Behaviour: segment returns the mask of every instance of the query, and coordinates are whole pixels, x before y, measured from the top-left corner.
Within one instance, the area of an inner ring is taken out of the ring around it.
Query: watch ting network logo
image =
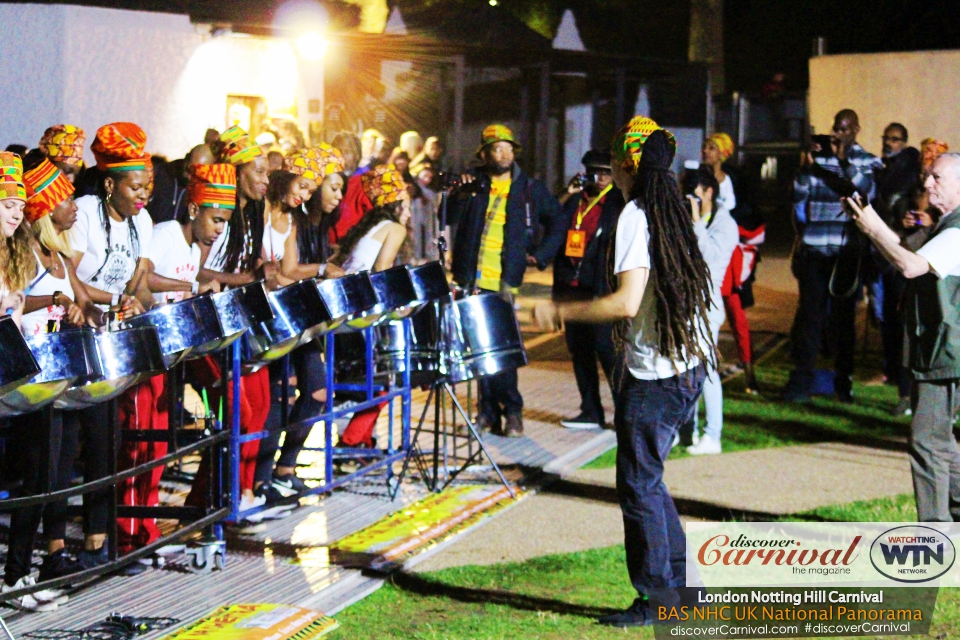
[[[933,580],[945,574],[952,566],[956,559],[956,550],[951,540],[945,534],[928,527],[911,525],[891,529],[878,536],[871,545],[869,557],[874,568],[886,577],[899,582],[918,583]]]

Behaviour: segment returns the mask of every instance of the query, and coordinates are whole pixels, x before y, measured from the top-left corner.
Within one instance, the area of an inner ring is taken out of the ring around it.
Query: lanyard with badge
[[[565,256],[573,258],[581,258],[585,255],[586,243],[586,231],[580,229],[581,226],[586,216],[611,189],[614,186],[611,184],[606,187],[594,198],[588,202],[586,207],[582,211],[578,211],[576,215],[576,225],[574,229],[568,230]]]

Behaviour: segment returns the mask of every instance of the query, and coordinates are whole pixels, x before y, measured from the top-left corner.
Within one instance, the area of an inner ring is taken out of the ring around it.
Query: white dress
[[[357,243],[354,249],[342,266],[343,270],[349,274],[372,270],[375,264],[384,243],[383,240],[376,240],[373,236],[384,227],[392,222],[389,220],[383,220],[372,227]]]

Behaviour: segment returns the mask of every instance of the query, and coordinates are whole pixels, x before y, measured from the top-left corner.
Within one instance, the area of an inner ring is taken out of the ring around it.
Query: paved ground
[[[908,457],[903,453],[835,443],[822,443],[668,461],[664,479],[684,518],[696,517],[712,519],[740,512],[774,517],[831,505],[912,492]],[[501,514],[486,525],[472,531],[447,548],[417,566],[416,571],[429,571],[454,566],[520,561],[536,556],[608,546],[622,542],[623,528],[615,493],[615,470],[611,469],[577,470]],[[747,312],[753,330],[788,333],[796,306],[796,283],[790,272],[789,259],[764,257],[755,288],[756,305]],[[560,370],[569,364],[557,362],[562,343],[546,343],[540,348],[549,353],[550,365]],[[530,290],[532,298],[540,291]],[[531,367],[546,365],[537,361]]]

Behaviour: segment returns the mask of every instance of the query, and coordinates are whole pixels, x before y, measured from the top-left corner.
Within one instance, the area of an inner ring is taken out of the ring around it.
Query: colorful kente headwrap
[[[14,198],[24,200],[27,198],[25,186],[23,182],[23,168],[22,161],[19,155],[11,152],[2,151],[0,154],[0,200]]]
[[[341,151],[326,143],[321,143],[310,151],[316,152],[318,162],[320,166],[322,179],[335,173],[343,173],[345,162]]]
[[[620,167],[632,175],[636,173],[642,153],[643,144],[652,132],[661,128],[655,121],[644,116],[635,116],[617,133],[613,140],[611,149],[614,161],[618,163]],[[676,148],[676,140],[673,134],[667,131],[668,138],[675,151]]]
[[[408,186],[400,172],[391,164],[376,167],[361,175],[361,181],[364,192],[375,207],[378,207],[398,201],[406,191]]]
[[[219,161],[236,166],[248,163],[257,157],[264,155],[263,151],[260,146],[250,139],[248,133],[235,124],[220,135],[221,148],[219,152]]]
[[[151,157],[144,149],[148,138],[145,133],[137,124],[122,122],[105,125],[98,130],[91,148],[96,160],[96,168],[105,171],[132,171],[145,170],[152,166]]]
[[[67,124],[60,124],[48,128],[44,133],[38,145],[39,149],[52,161],[70,164],[79,167],[83,165],[83,149],[86,138],[85,132],[81,128]]]
[[[709,136],[708,140],[713,142],[717,147],[720,153],[722,161],[726,161],[734,152],[735,146],[731,138],[728,134],[721,132],[717,132]]]
[[[920,142],[920,148],[922,156],[922,165],[924,169],[930,167],[935,160],[941,155],[949,151],[949,146],[946,142],[933,138],[926,138]]]
[[[214,164],[212,165],[194,165],[191,169],[191,174],[188,186],[188,194],[189,202],[195,203],[202,208],[207,207],[231,210],[235,209],[237,183],[235,166],[228,164]]]
[[[484,129],[481,135],[481,143],[476,152],[476,156],[479,158],[484,148],[494,143],[503,141],[511,143],[517,152],[521,151],[522,147],[515,140],[513,132],[506,126],[499,124],[491,124]]]
[[[74,186],[66,177],[51,161],[45,159],[38,166],[25,172],[23,177],[26,189],[27,200],[24,212],[26,217],[30,222],[34,222],[47,215],[68,198],[75,190]]]
[[[299,150],[283,160],[283,170],[314,181],[318,183],[322,181],[324,174],[321,164],[320,154],[316,148]]]

